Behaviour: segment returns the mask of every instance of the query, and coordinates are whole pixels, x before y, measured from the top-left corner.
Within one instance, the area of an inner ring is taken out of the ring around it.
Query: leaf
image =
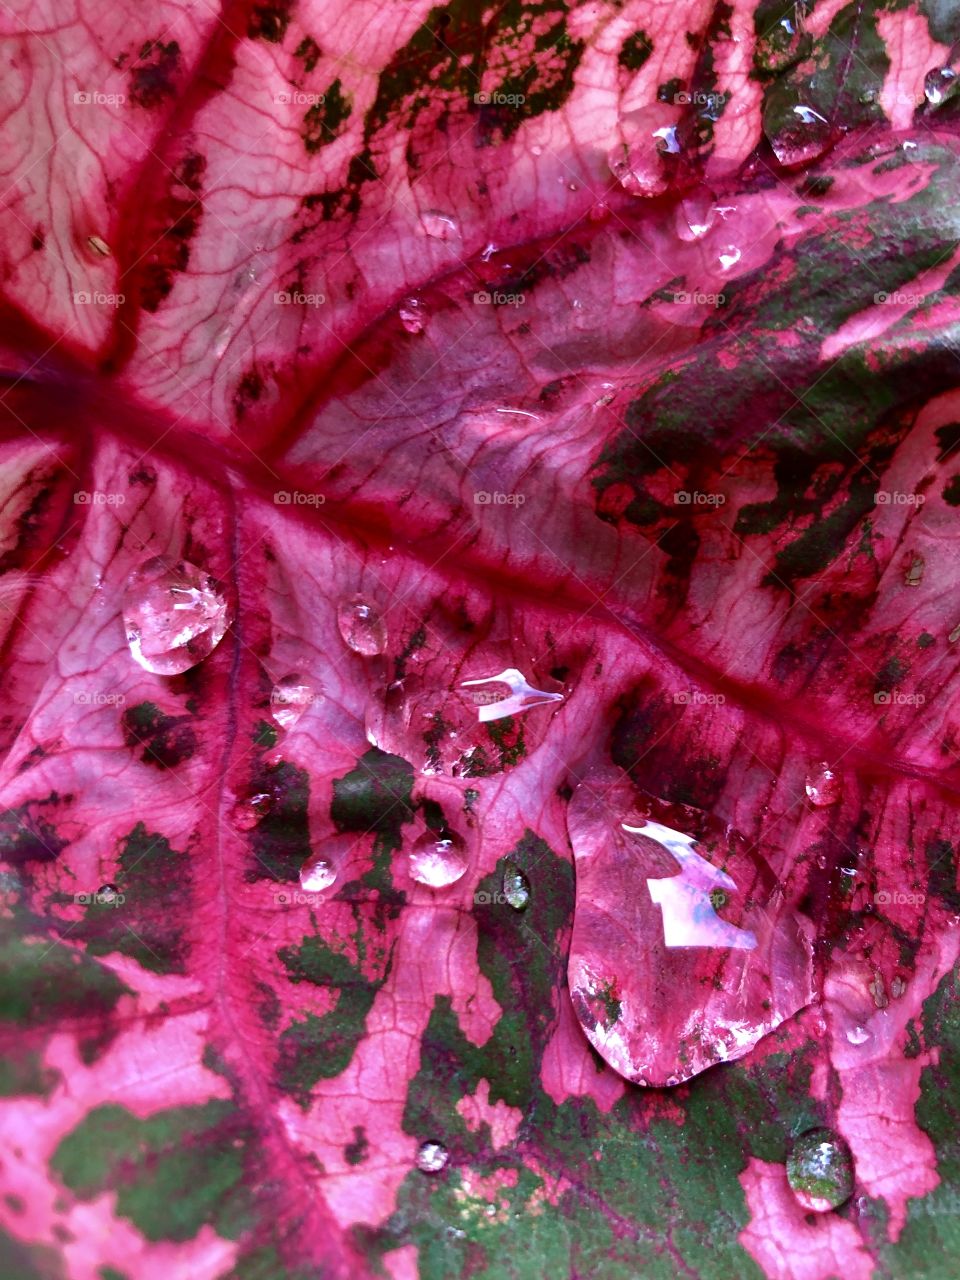
[[[3,204],[1,807],[2,1272],[27,1278],[309,1280],[316,1277],[831,1277],[954,1275],[957,1210],[953,1097],[958,969],[956,613],[958,182],[953,5],[784,5],[611,8],[546,4],[416,9],[386,0],[365,9],[283,4],[116,9],[50,24],[23,6],[5,11],[7,191]],[[715,1024],[738,1003],[731,965],[690,963],[679,983],[661,915],[680,889],[669,861],[616,882],[623,816],[597,818],[589,875],[580,854],[576,796],[597,776],[727,839],[734,886],[762,885],[763,903],[710,900],[713,917],[756,937],[786,919],[808,922],[813,965],[775,961],[802,990],[741,1054],[671,1087],[643,1087],[614,1072],[583,1032],[638,999],[635,1024],[675,1057],[676,1025],[698,1003]],[[840,1135],[853,1154],[854,1196],[832,1212],[809,1214],[786,1180],[796,1138],[821,1127]],[[578,1001],[567,983],[585,928],[603,914],[589,945],[617,982]],[[411,876],[416,843],[465,859],[463,877],[437,890]]]

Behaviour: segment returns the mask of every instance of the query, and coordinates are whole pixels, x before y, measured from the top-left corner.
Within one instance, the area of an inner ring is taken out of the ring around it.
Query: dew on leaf
[[[299,674],[291,673],[278,680],[271,693],[271,716],[282,729],[290,730],[298,723],[307,709],[318,696],[312,685]]]
[[[827,807],[838,803],[842,795],[842,785],[839,777],[827,762],[818,762],[807,773],[805,781],[805,794],[812,804],[817,807]]]
[[[118,887],[112,883],[108,883],[103,885],[98,889],[96,897],[98,902],[105,905],[112,905],[116,903],[120,896]]]
[[[432,888],[445,888],[457,882],[465,873],[467,866],[462,839],[451,831],[440,837],[432,832],[427,832],[416,840],[409,854],[410,873],[413,879]]]
[[[341,636],[348,647],[355,652],[364,656],[374,656],[383,653],[387,642],[387,632],[385,623],[379,611],[372,603],[360,596],[355,596],[340,603],[337,613],[338,626]]]
[[[713,197],[709,192],[694,192],[681,201],[676,212],[676,229],[678,237],[686,242],[700,239],[708,233],[716,221],[717,212]]]
[[[796,1139],[786,1164],[787,1179],[790,1187],[799,1204],[806,1210],[818,1213],[827,1212],[841,1206],[850,1196],[853,1189],[853,1163],[848,1145],[840,1135],[828,1128],[816,1128],[805,1133]]]
[[[939,106],[949,97],[953,95],[957,87],[956,83],[957,73],[949,67],[938,67],[930,70],[926,75],[924,81],[924,96],[928,104],[932,106]]]
[[[511,863],[504,869],[502,884],[502,892],[508,904],[516,910],[521,911],[525,909],[529,903],[531,891],[529,882],[523,872]]]
[[[828,149],[831,139],[831,128],[828,120],[813,108],[804,104],[795,104],[790,111],[777,118],[776,126],[769,129],[765,121],[764,127],[771,147],[778,161],[786,168],[797,168],[810,163],[819,157]]]
[[[418,1169],[427,1174],[436,1174],[442,1172],[449,1160],[449,1152],[444,1145],[436,1141],[429,1140],[422,1143],[417,1153],[416,1162]]]
[[[251,831],[269,811],[272,805],[272,796],[267,792],[257,792],[248,796],[238,799],[230,811],[230,820],[234,827],[241,831]]]
[[[420,219],[422,230],[427,236],[444,241],[454,240],[460,238],[460,227],[457,219],[450,214],[434,210],[430,210],[422,214]]]
[[[401,303],[398,313],[399,318],[404,329],[411,334],[418,334],[422,332],[426,323],[426,312],[420,299],[413,297],[408,297]]]
[[[154,557],[135,569],[128,577],[123,595],[122,610],[127,641],[132,655],[139,665],[151,673],[169,676],[186,672],[205,659],[219,644],[233,619],[233,607],[212,577],[190,562]]]
[[[308,892],[322,892],[335,883],[337,876],[336,871],[330,861],[322,856],[315,856],[304,863],[299,874],[301,888]]]
[[[489,690],[473,695],[478,704],[478,718],[481,723],[486,723],[509,716],[517,715],[537,706],[563,701],[564,694],[558,692],[539,690],[530,685],[518,668],[508,668],[495,675],[460,682],[462,688],[479,688],[486,685],[496,684],[507,685],[510,694],[504,698],[495,690]]]

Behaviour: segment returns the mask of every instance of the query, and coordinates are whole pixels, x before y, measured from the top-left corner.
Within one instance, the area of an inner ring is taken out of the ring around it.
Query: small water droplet
[[[680,1082],[680,1078],[674,1074],[666,1078],[665,1085],[667,1087],[676,1087]]]
[[[119,897],[119,890],[117,886],[111,883],[101,885],[97,892],[97,898],[100,903],[104,905],[113,905]]]
[[[170,562],[162,557],[154,557],[129,574],[123,595],[122,610],[127,641],[134,659],[148,672],[165,676],[181,674],[205,659],[219,644],[233,619],[233,608],[210,575],[187,561]]]
[[[521,911],[525,909],[529,903],[531,891],[528,880],[522,871],[512,863],[508,863],[504,871],[502,885],[502,892],[509,905],[516,910]]]
[[[432,888],[445,888],[457,882],[465,873],[467,866],[462,839],[451,831],[440,837],[434,832],[428,832],[416,839],[409,856],[410,874],[414,880]]]
[[[740,260],[742,256],[742,252],[738,247],[730,245],[723,248],[718,252],[718,257],[721,270],[726,271],[732,269]]]
[[[381,615],[374,605],[360,596],[341,602],[338,608],[337,619],[340,633],[347,646],[355,652],[364,656],[374,656],[382,653],[386,647],[387,639],[386,627]]]
[[[827,1128],[815,1128],[797,1138],[786,1164],[787,1179],[791,1189],[798,1202],[805,1210],[820,1213],[835,1209],[849,1199],[853,1189],[853,1161],[848,1145],[840,1135]]]
[[[480,255],[481,260],[486,263],[490,261],[490,260],[497,251],[497,246],[492,242],[488,242],[482,251]]]
[[[275,684],[271,693],[271,715],[275,722],[282,728],[289,731],[298,723],[307,709],[318,696],[312,685],[296,672],[283,677]]]
[[[764,120],[764,130],[777,160],[786,168],[797,168],[808,164],[823,155],[830,145],[832,133],[829,121],[820,113],[808,105],[798,103],[772,121]]]
[[[300,871],[300,885],[303,890],[309,892],[321,892],[327,889],[336,881],[337,873],[330,861],[322,856],[315,856],[304,863]]]
[[[252,830],[272,808],[272,797],[269,793],[257,792],[247,797],[238,799],[232,808],[230,814],[231,823],[239,830],[244,831]]]
[[[426,323],[426,313],[421,301],[415,297],[409,297],[404,300],[399,309],[399,318],[404,328],[408,333],[418,334],[422,332]]]
[[[863,1044],[871,1038],[870,1032],[864,1026],[856,1025],[846,1031],[846,1037],[851,1044],[858,1045]]]
[[[212,351],[215,359],[219,360],[223,357],[227,350],[232,336],[232,328],[228,325],[219,330],[213,339]]]
[[[678,138],[676,126],[665,126],[653,131],[652,136],[657,140],[655,144],[657,150],[662,153],[671,154],[679,154],[681,149]]]
[[[507,668],[498,674],[461,682],[461,688],[473,688],[485,685],[498,684],[506,685],[510,692],[508,696],[500,697],[493,689],[474,696],[478,699],[478,717],[480,724],[525,712],[536,706],[563,701],[563,693],[539,690],[530,685],[517,668]]]
[[[842,785],[839,777],[827,762],[817,762],[807,774],[805,782],[805,791],[808,798],[815,807],[826,807],[838,803],[842,795]]]
[[[421,225],[424,232],[427,236],[444,241],[451,241],[460,237],[460,231],[459,224],[456,218],[446,213],[433,210],[421,214]]]
[[[531,148],[531,152],[535,157],[539,157],[543,152],[543,148],[538,144],[534,144]]]
[[[449,1153],[444,1145],[436,1141],[429,1140],[422,1143],[417,1153],[416,1162],[418,1169],[427,1174],[436,1174],[441,1172],[446,1166],[449,1160]]]
[[[680,202],[676,214],[676,228],[679,238],[685,241],[693,241],[704,237],[716,222],[717,211],[712,195],[708,192],[698,192],[688,196]]]
[[[926,75],[924,82],[924,95],[927,103],[933,106],[939,106],[949,97],[953,95],[956,88],[957,73],[949,67],[932,68]]]

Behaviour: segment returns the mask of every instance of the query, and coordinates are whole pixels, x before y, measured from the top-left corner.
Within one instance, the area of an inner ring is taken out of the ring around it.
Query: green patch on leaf
[[[44,1067],[41,1055],[35,1050],[8,1050],[4,1058],[0,1059],[0,1096],[36,1095],[47,1097],[61,1078],[60,1073],[52,1068]]]
[[[130,994],[129,989],[110,970],[79,952],[58,943],[29,942],[8,933],[0,941],[0,1019],[26,1026],[72,1020],[95,1021],[112,1010],[122,995]]]
[[[261,763],[254,773],[250,786],[250,794],[264,794],[270,796],[270,807],[249,835],[254,867],[247,873],[249,879],[268,879],[290,883],[299,883],[299,871],[311,852],[308,813],[310,789],[308,772],[285,761],[274,763]]]

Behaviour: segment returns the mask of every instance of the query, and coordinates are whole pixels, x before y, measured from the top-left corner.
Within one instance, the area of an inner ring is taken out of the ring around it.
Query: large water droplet
[[[155,557],[134,570],[128,577],[123,596],[122,609],[127,641],[134,659],[147,671],[161,675],[176,675],[191,669],[208,656],[219,643],[233,619],[233,608],[210,575],[185,560],[171,562],[162,557]]]
[[[927,103],[933,106],[939,106],[948,98],[953,96],[957,89],[957,73],[949,67],[942,67],[933,69],[926,74],[924,82],[924,95]]]
[[[300,872],[300,884],[302,889],[308,892],[321,892],[328,888],[336,881],[337,873],[330,861],[322,856],[314,856],[302,865]]]
[[[840,1135],[827,1128],[816,1128],[798,1137],[787,1160],[786,1168],[788,1182],[799,1204],[806,1210],[814,1212],[827,1212],[840,1206],[851,1196],[853,1188],[853,1163],[848,1145]]]
[[[422,332],[426,323],[426,312],[421,301],[415,297],[408,297],[402,303],[398,312],[401,323],[407,332],[413,334],[418,334]]]
[[[531,894],[530,885],[522,870],[509,862],[504,871],[502,883],[502,892],[508,904],[516,910],[521,911],[527,907]]]
[[[108,905],[112,906],[117,904],[120,898],[120,893],[118,887],[112,883],[108,883],[103,885],[98,889],[96,897],[98,902],[102,905]]]
[[[432,238],[448,241],[460,238],[459,224],[456,218],[449,214],[434,210],[425,212],[421,216],[421,225],[425,234]]]
[[[693,241],[701,238],[707,234],[716,221],[717,211],[713,195],[708,192],[695,192],[681,201],[676,212],[676,226],[678,237],[685,241]]]
[[[828,120],[812,107],[798,103],[771,122],[764,118],[764,129],[777,160],[786,168],[794,168],[809,164],[827,151],[831,143],[832,131]]]
[[[530,685],[517,668],[508,668],[497,674],[461,682],[462,688],[474,688],[494,684],[506,685],[510,695],[504,696],[496,690],[488,691],[486,695],[481,694],[473,695],[478,703],[478,720],[484,723],[519,714],[540,705],[563,701],[563,693],[539,690]]]
[[[289,731],[297,724],[317,696],[313,686],[300,675],[295,672],[281,678],[275,685],[271,693],[271,715],[275,722],[282,728]]]
[[[231,823],[239,830],[244,831],[252,830],[272,808],[273,797],[268,792],[257,792],[237,800],[230,812]]]
[[[838,803],[842,796],[842,785],[839,777],[827,762],[818,762],[807,774],[805,782],[805,791],[808,798],[815,807],[827,807]]]
[[[445,888],[457,882],[465,873],[467,866],[462,839],[451,831],[440,837],[435,833],[429,832],[416,839],[409,856],[410,873],[413,879],[432,888]]]
[[[736,833],[701,811],[640,795],[622,773],[610,772],[581,783],[570,802],[568,821],[576,866],[576,907],[568,973],[573,1006],[589,1039],[606,1061],[628,1080],[659,1086],[686,1080],[718,1062],[736,1059],[812,999],[812,924],[789,903],[773,869]]]
[[[358,595],[343,602],[338,607],[337,620],[341,636],[349,648],[363,656],[372,656],[380,654],[384,651],[387,641],[387,630],[382,617],[377,608],[368,601]]]
[[[418,1169],[427,1174],[437,1174],[445,1168],[449,1159],[449,1152],[443,1144],[430,1140],[422,1143],[417,1153],[416,1162]]]

